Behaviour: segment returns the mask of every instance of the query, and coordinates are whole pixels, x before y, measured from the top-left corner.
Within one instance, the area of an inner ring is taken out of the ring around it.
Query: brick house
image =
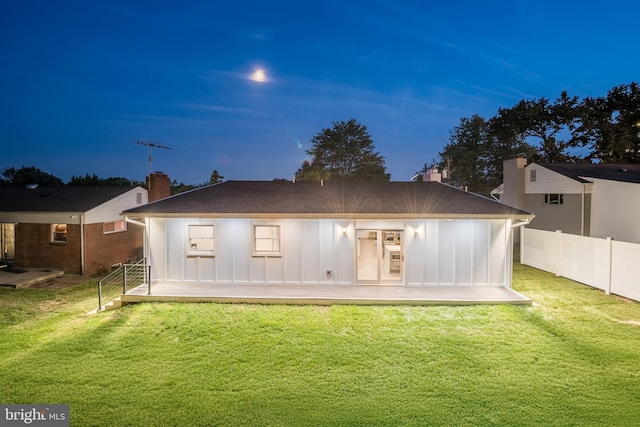
[[[120,214],[124,210],[147,204],[148,191],[141,187],[79,187],[71,186],[51,187],[0,185],[0,256],[4,263],[13,263],[16,267],[57,269],[65,272],[92,275],[108,270],[115,264],[135,261],[142,257],[143,235],[142,227],[124,221]]]

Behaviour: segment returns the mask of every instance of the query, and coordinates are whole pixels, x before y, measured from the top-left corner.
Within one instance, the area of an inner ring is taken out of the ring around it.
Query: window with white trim
[[[544,197],[544,204],[549,205],[563,205],[564,203],[564,195],[562,194],[545,194]]]
[[[51,243],[67,243],[67,224],[52,224],[51,231]]]
[[[214,255],[214,225],[188,225],[188,255]]]
[[[103,233],[106,234],[120,232],[124,232],[128,229],[126,227],[126,223],[123,219],[119,221],[107,222],[103,223]]]
[[[253,256],[281,256],[281,242],[280,225],[254,225],[253,232]]]
[[[530,172],[530,182],[536,182],[536,169],[531,169]]]

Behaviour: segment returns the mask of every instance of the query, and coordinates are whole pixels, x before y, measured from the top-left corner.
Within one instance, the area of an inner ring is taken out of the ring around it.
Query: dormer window
[[[535,182],[536,180],[536,169],[531,169],[530,172],[530,182]]]

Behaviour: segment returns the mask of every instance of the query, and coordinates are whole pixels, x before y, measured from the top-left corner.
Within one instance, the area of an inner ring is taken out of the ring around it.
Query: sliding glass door
[[[357,230],[356,255],[357,283],[364,284],[401,284],[403,276],[404,254],[403,245],[404,235],[403,231],[397,230]]]

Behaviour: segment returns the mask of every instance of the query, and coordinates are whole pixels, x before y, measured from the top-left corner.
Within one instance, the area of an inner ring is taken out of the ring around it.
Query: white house
[[[445,285],[449,286],[468,285],[510,287],[512,272],[512,229],[534,218],[530,213],[438,182],[393,182],[371,183],[327,182],[285,182],[227,181],[180,194],[123,212],[125,219],[145,225],[145,252],[151,268],[151,282],[195,283],[225,285],[244,284],[348,285],[369,284],[388,284],[412,286]]]
[[[636,243],[640,243],[640,225],[637,220],[640,210],[640,165],[626,164],[527,164],[526,159],[519,158],[504,161],[504,182],[494,193],[500,194],[500,199],[506,204],[520,208],[535,214],[535,218],[527,227],[551,231],[560,230],[565,233],[604,238],[611,237],[616,240]]]

